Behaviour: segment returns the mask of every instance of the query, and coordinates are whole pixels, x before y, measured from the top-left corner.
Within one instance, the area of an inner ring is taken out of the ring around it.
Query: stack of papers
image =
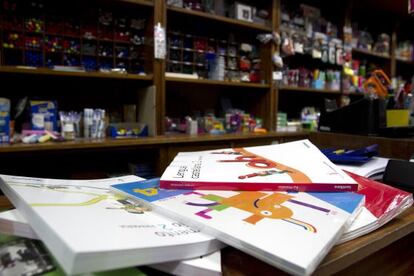
[[[177,275],[195,275],[216,276],[221,275],[221,254],[219,250],[210,254],[192,259],[186,260],[169,262],[150,265],[152,268],[172,274]],[[0,212],[0,233],[10,235],[31,239],[38,240],[40,239],[30,226],[30,224],[20,214],[17,209]]]
[[[372,157],[368,162],[361,164],[344,164],[336,165],[340,168],[346,171],[362,176],[367,178],[371,178],[377,180],[381,180],[384,172],[389,160],[388,158],[376,157]]]
[[[365,195],[365,204],[360,213],[352,224],[341,237],[340,243],[348,241],[371,232],[385,224],[408,208],[413,205],[413,196],[412,194],[367,178],[359,176],[355,174],[349,173],[359,184],[359,189],[358,194]]]

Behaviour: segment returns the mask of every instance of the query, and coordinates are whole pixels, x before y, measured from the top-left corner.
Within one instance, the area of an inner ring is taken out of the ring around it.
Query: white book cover
[[[140,205],[110,192],[109,188],[111,184],[136,182],[143,179],[135,176],[129,176],[95,180],[69,180],[47,179],[1,175],[0,188],[29,223],[37,235],[45,244],[67,274],[74,274],[156,263],[193,258],[210,253],[219,249],[223,245],[214,239],[182,224],[147,211]]]
[[[379,174],[383,174],[387,165],[389,160],[388,158],[376,157],[372,157],[372,159],[367,162],[363,164],[354,165],[348,164],[338,164],[337,166],[342,169],[364,177],[370,178]]]
[[[305,193],[230,191],[211,191],[171,190],[159,189],[159,182],[155,179],[135,183],[121,184],[112,186],[115,191],[129,196],[140,202],[147,202],[153,210],[171,218],[192,226],[226,243],[258,258],[287,272],[300,275],[308,275],[312,273],[319,263],[337,241],[343,232],[357,214],[364,202],[364,196],[354,193]]]
[[[162,264],[151,265],[151,267],[164,272],[175,275],[184,276],[218,276],[222,275],[221,264],[221,254],[220,250],[205,256],[201,256],[198,258],[176,262],[160,263]]]
[[[152,268],[175,275],[186,276],[194,275],[205,276],[217,276],[221,275],[221,255],[219,250],[210,254],[187,260],[169,262],[151,265]],[[0,212],[0,233],[37,240],[40,239],[32,229],[29,224],[19,213],[17,209],[14,209]]]
[[[335,165],[317,148],[309,140],[300,140],[298,141],[274,145],[240,148],[214,150],[194,152],[183,152],[178,154],[164,172],[161,178],[160,187],[166,189],[189,189],[212,190],[234,190],[255,191],[259,190],[290,191],[324,192],[331,191],[356,191],[358,186],[356,182]]]

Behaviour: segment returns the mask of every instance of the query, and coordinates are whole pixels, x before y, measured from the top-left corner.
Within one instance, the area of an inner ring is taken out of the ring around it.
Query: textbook
[[[354,164],[352,165],[348,164],[344,164],[336,165],[341,169],[367,178],[371,178],[377,180],[381,180],[384,173],[389,160],[388,158],[376,157],[372,157],[369,161],[363,164]]]
[[[161,271],[176,275],[182,275],[180,276],[191,275],[218,276],[221,275],[221,254],[219,250],[210,254],[187,260],[169,262],[150,265],[150,267]],[[32,229],[29,224],[19,213],[17,209],[13,209],[1,212],[0,213],[0,233],[10,235],[36,240],[40,239]]]
[[[211,190],[232,190],[255,191],[261,190],[280,191],[303,191],[310,192],[357,191],[358,184],[335,165],[308,140],[298,141],[274,145],[192,152],[183,152],[178,154],[164,172],[161,178],[160,187],[164,189],[188,189]]]
[[[159,189],[159,178],[135,183],[112,185],[113,191],[126,195],[147,206],[154,211],[191,226],[253,256],[292,274],[307,275],[311,274],[323,258],[337,241],[345,229],[357,214],[364,202],[364,196],[356,193],[298,193],[251,191],[219,191],[183,190],[169,190]]]
[[[1,175],[0,188],[13,204],[29,223],[37,235],[51,252],[67,274],[75,274],[165,262],[193,258],[208,254],[221,248],[221,243],[209,236],[202,234],[197,230],[190,228],[183,224],[160,216],[133,202],[121,196],[112,194],[109,189],[110,185],[120,183],[133,183],[143,179],[135,176],[127,176],[96,180],[69,180],[47,179]]]
[[[413,195],[407,192],[387,185],[352,173],[347,173],[359,183],[359,189],[357,193],[365,196],[365,204],[354,221],[341,237],[340,243],[348,241],[371,232],[385,224],[408,208],[413,205]]]

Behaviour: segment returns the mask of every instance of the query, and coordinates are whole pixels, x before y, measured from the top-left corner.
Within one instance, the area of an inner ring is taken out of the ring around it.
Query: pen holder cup
[[[408,126],[409,122],[410,110],[406,109],[392,109],[390,110],[386,110],[386,126],[389,127],[393,127]]]

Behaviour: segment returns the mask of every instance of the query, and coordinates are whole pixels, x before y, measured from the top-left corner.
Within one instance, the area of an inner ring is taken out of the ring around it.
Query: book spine
[[[202,190],[232,190],[255,191],[274,191],[297,192],[353,192],[358,190],[358,184],[345,184],[315,183],[304,183],[286,184],[264,183],[245,183],[223,182],[190,182],[182,181],[160,180],[160,188],[165,189],[179,189]]]

